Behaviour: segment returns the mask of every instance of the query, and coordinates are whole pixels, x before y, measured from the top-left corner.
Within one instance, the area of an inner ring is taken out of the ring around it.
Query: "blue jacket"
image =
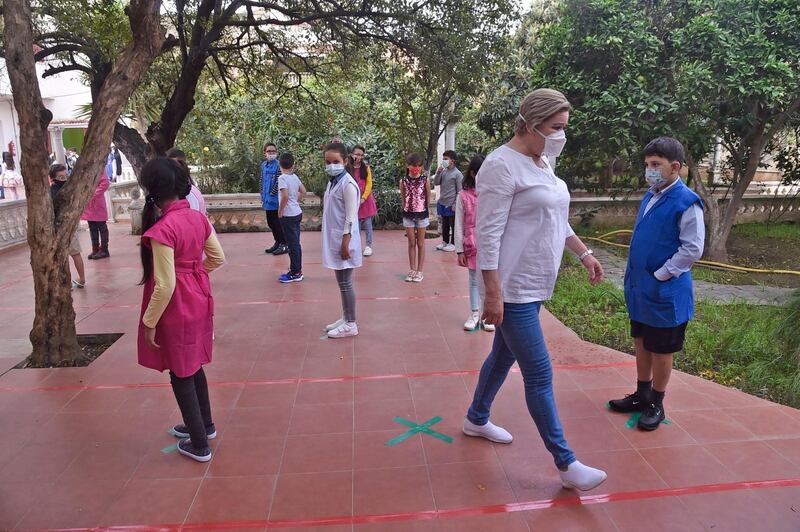
[[[654,193],[648,192],[642,200],[632,238],[624,283],[624,292],[630,319],[654,327],[675,327],[692,319],[694,315],[693,285],[691,271],[663,282],[659,281],[653,274],[676,253],[681,244],[679,237],[681,216],[692,205],[702,200],[680,181],[644,215],[644,210]]]
[[[261,198],[263,210],[271,211],[278,210],[279,206],[279,193],[273,195],[269,194],[273,187],[277,190],[277,182],[279,178],[280,172],[279,164],[277,160],[269,161],[264,160],[261,166]]]

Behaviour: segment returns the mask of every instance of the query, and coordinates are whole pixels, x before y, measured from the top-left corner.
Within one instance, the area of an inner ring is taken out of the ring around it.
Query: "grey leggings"
[[[356,320],[356,302],[355,293],[352,280],[353,274],[353,268],[341,270],[335,270],[336,279],[339,285],[341,295],[343,311],[343,318],[349,323],[354,323]]]

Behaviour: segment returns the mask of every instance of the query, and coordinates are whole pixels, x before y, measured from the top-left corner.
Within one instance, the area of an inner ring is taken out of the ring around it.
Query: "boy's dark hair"
[[[333,142],[328,144],[325,148],[324,152],[334,151],[339,153],[342,157],[342,161],[346,161],[348,157],[348,153],[346,148],[344,144],[340,142]]]
[[[422,166],[424,162],[423,157],[416,153],[409,153],[406,158],[406,166]]]
[[[279,160],[279,164],[280,168],[287,170],[291,169],[295,164],[295,159],[293,155],[289,152],[285,152],[280,155]]]
[[[166,156],[171,159],[175,159],[181,161],[186,161],[186,154],[181,150],[176,148],[172,148],[166,152]]]
[[[465,174],[464,173],[463,189],[473,189],[476,185],[476,176],[485,159],[482,155],[476,155],[469,161],[469,165]]]
[[[269,147],[271,146],[276,148],[277,151],[277,145],[271,142],[266,142],[263,147],[262,150],[262,151],[266,151],[267,147]]]
[[[655,139],[648,143],[643,152],[643,156],[657,156],[665,158],[671,163],[676,161],[683,165],[685,158],[685,153],[683,145],[677,139],[670,137],[663,136]]]
[[[54,163],[56,164],[51,165],[49,169],[48,176],[49,174],[50,179],[55,179],[56,175],[60,172],[65,171],[67,171],[67,167],[65,165],[58,163]]]
[[[453,150],[448,150],[443,152],[443,157],[447,157],[451,159],[455,164],[457,161],[457,153]]]

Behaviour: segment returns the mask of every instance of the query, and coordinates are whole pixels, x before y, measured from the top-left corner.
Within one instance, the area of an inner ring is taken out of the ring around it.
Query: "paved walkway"
[[[695,280],[695,293],[698,298],[718,302],[731,302],[742,301],[759,305],[784,305],[796,290],[791,288],[754,285],[733,285],[713,283]],[[606,249],[602,248],[602,244],[598,244],[594,249],[596,256],[602,263],[608,279],[618,287],[622,289],[626,263],[626,259]]]
[[[7,355],[0,379],[0,425],[3,429],[3,451],[0,455],[0,529],[36,530],[117,526],[145,530],[212,529],[216,530],[393,531],[642,531],[800,531],[800,412],[677,372],[665,403],[671,423],[650,434],[627,428],[628,417],[608,412],[605,401],[630,391],[635,375],[631,357],[584,341],[545,312],[544,327],[553,358],[556,396],[567,437],[582,461],[607,469],[610,479],[591,493],[564,491],[526,410],[521,376],[512,372],[497,399],[492,419],[515,433],[513,445],[498,445],[462,436],[458,430],[492,336],[483,332],[468,334],[461,330],[466,308],[466,272],[454,264],[454,256],[431,251],[424,284],[405,284],[405,238],[398,232],[376,232],[375,256],[356,275],[360,337],[342,341],[322,339],[321,327],[339,314],[338,292],[332,275],[319,266],[319,233],[304,233],[306,282],[285,286],[275,282],[289,258],[264,256],[265,234],[221,235],[230,263],[213,276],[216,299],[215,361],[207,368],[218,438],[213,440],[214,460],[201,465],[177,454],[167,428],[180,420],[166,377],[136,365],[135,336],[141,294],[136,240],[114,227],[110,261],[88,262],[88,288],[75,293],[79,333],[124,333],[123,337],[88,368],[5,370],[19,357],[32,316],[32,286],[24,250],[0,255],[0,337]],[[427,433],[415,434],[394,446],[385,444],[410,430],[405,423],[420,424],[441,417],[430,429],[453,439],[450,443]]]

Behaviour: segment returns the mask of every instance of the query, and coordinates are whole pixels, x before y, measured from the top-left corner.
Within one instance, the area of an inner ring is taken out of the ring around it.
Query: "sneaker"
[[[513,436],[506,430],[489,422],[484,425],[477,425],[465,418],[462,430],[465,435],[484,438],[493,442],[507,444],[513,442]]]
[[[85,288],[85,282],[81,282],[73,280],[72,283],[72,287],[75,288],[81,289]]]
[[[639,396],[637,391],[632,394],[627,395],[622,399],[612,400],[608,402],[609,408],[616,412],[625,413],[642,412],[645,406]]]
[[[447,252],[454,252],[456,249],[454,244],[448,244],[443,247],[442,251]]]
[[[645,406],[639,419],[637,425],[640,430],[651,431],[656,430],[665,419],[665,412],[662,404],[649,403]]]
[[[419,271],[420,272],[415,272],[415,274],[412,280],[412,281],[416,283],[420,283],[424,280],[424,276],[423,272]]]
[[[282,274],[279,278],[279,282],[283,283],[287,283],[298,282],[303,281],[304,277],[303,277],[302,273],[297,274],[293,274],[289,272]]]
[[[190,439],[184,439],[179,442],[177,449],[180,454],[187,456],[199,462],[207,462],[211,460],[212,456],[212,450],[208,447],[200,449],[193,446]]]
[[[185,439],[190,437],[189,430],[184,424],[180,424],[175,426],[167,432],[178,438]],[[210,440],[216,438],[217,434],[214,425],[206,428],[207,438]]]
[[[276,256],[286,254],[288,253],[288,246],[284,245],[280,245],[272,254]]]
[[[434,248],[438,251],[443,251],[447,244],[443,242],[441,243]]]
[[[351,323],[345,323],[335,329],[328,332],[328,338],[342,338],[353,337],[358,335],[358,328],[355,322]]]
[[[326,325],[325,330],[327,332],[329,332],[338,328],[347,322],[344,318],[340,318],[340,319],[330,324]]]
[[[561,478],[563,487],[569,489],[577,489],[582,491],[586,491],[595,488],[601,484],[607,479],[607,475],[604,471],[587,466],[576,460],[568,466],[567,471],[559,471]]]
[[[414,282],[414,280],[416,276],[416,272],[412,270],[413,271],[409,271],[409,272],[405,279],[405,282]]]
[[[279,245],[278,243],[275,243],[272,247],[265,249],[265,253],[267,254],[271,254],[275,252],[278,249]]]
[[[497,327],[493,324],[488,324],[485,320],[481,320],[481,324],[483,328],[486,332],[495,332]]]
[[[363,252],[363,256],[368,257],[372,256],[373,255],[373,251],[371,247],[370,245],[366,246]]]
[[[480,322],[480,316],[478,312],[473,312],[466,322],[464,324],[464,330],[469,331],[474,331],[479,326]]]

